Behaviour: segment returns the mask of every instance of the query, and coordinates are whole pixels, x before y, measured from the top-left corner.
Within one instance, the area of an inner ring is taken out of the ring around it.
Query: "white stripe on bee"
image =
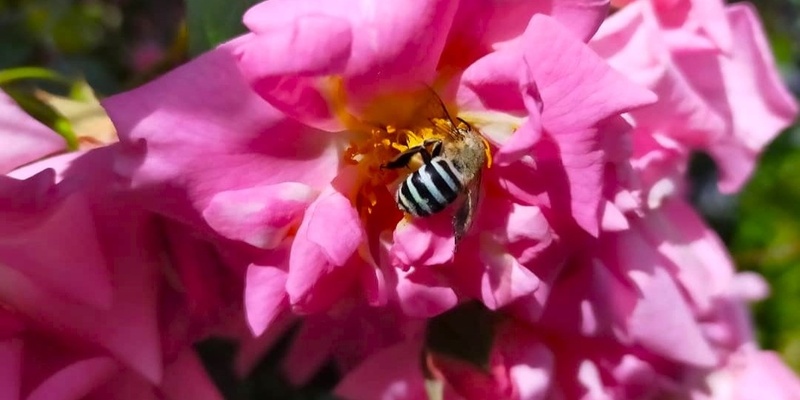
[[[430,165],[435,165],[435,163],[431,163],[422,167],[417,171],[420,177],[420,181],[427,189],[435,199],[440,205],[444,205],[448,204],[448,202],[441,192],[439,188],[435,185],[432,179],[431,172],[427,170]],[[438,170],[434,168],[436,173]]]
[[[402,192],[402,186],[398,188],[397,195],[398,203],[403,210],[413,215],[419,214],[415,206],[411,203],[409,201],[406,197]]]
[[[432,212],[431,208],[429,207],[427,199],[422,199],[419,193],[414,185],[412,181],[413,174],[406,179],[404,184],[408,187],[413,199],[413,203],[418,209],[422,209],[426,214],[431,214]]]
[[[436,171],[443,179],[451,189],[454,192],[458,192],[459,188],[457,184],[452,179],[449,173],[437,163],[430,163],[435,167]],[[447,163],[450,170],[454,171],[454,174],[456,174],[455,169],[446,159],[442,159],[443,163]]]

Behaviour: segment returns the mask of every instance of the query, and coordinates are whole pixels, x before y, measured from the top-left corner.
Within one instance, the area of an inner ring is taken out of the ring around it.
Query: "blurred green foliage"
[[[800,295],[800,181],[798,177],[800,170],[800,127],[795,127],[774,142],[764,154],[759,168],[739,199],[739,219],[731,238],[730,246],[738,265],[742,268],[759,272],[769,281],[772,288],[772,296],[754,306],[760,342],[766,347],[779,350],[785,358],[796,370],[800,371]]]
[[[234,36],[245,32],[245,28],[241,21],[244,12],[260,0],[230,0],[226,1],[208,0],[186,0],[187,23],[189,38],[189,52],[193,55],[199,54]]]
[[[180,62],[185,58],[185,38],[183,24],[184,6],[180,0],[0,0],[0,70],[23,66],[38,66],[53,70],[69,78],[86,79],[99,94],[111,94],[135,85]]]
[[[178,65],[192,55],[196,55],[243,31],[241,15],[255,0],[0,0],[0,86],[14,97],[26,110],[70,140],[74,137],[65,118],[33,95],[37,87],[74,98],[81,98],[81,89],[86,81],[101,96],[115,93],[145,82]],[[800,125],[787,131],[767,149],[752,180],[738,196],[725,196],[717,193],[713,163],[706,157],[698,157],[692,166],[693,201],[729,246],[738,266],[763,274],[772,286],[772,297],[753,306],[759,339],[765,347],[778,350],[793,367],[800,372],[800,311],[800,258]],[[228,367],[233,348],[228,342],[210,341],[198,345],[201,356],[228,399],[267,398],[317,399],[330,398],[326,393],[336,381],[335,371],[328,367],[305,388],[291,389],[279,371],[279,360],[286,345],[281,345],[260,364],[246,381],[238,381]],[[796,94],[800,91],[800,0],[755,0],[763,19],[779,65]]]

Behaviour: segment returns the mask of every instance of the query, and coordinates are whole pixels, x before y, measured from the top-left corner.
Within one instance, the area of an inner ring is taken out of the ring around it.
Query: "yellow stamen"
[[[444,140],[447,133],[452,127],[452,123],[447,117],[438,100],[428,88],[422,88],[418,90],[377,96],[364,106],[359,107],[348,100],[347,91],[343,81],[340,77],[330,77],[327,83],[326,92],[331,112],[352,136],[350,143],[343,153],[344,162],[358,168],[358,188],[351,198],[363,217],[372,213],[380,197],[389,195],[386,187],[398,179],[405,170],[388,170],[383,167],[401,153],[413,147],[423,145],[426,140],[435,139]],[[420,159],[409,164],[410,171],[419,166]],[[491,156],[487,143],[487,164],[491,165]],[[378,191],[385,191],[380,196]]]
[[[481,135],[481,140],[484,142],[486,158],[486,166],[487,168],[491,168],[493,159],[492,160],[492,155],[490,149],[490,145],[488,141],[482,136]]]

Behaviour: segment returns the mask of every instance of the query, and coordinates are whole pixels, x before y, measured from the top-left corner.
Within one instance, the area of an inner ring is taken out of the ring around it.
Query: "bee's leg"
[[[398,155],[393,160],[381,166],[382,168],[391,169],[396,169],[406,167],[410,162],[412,157],[417,154],[420,154],[425,164],[429,164],[434,156],[435,157],[440,156],[442,149],[442,141],[438,139],[426,139],[421,145],[409,148]],[[431,147],[431,152],[428,151],[428,147]]]
[[[424,146],[417,146],[408,149],[399,154],[392,160],[385,164],[381,166],[381,168],[392,169],[396,169],[406,167],[410,162],[413,156],[419,153],[421,154],[426,163],[430,160],[430,156]]]
[[[433,156],[432,156],[431,152],[428,151],[424,144],[423,143],[422,150],[419,152],[423,160],[423,163],[426,165],[430,164],[432,160]]]

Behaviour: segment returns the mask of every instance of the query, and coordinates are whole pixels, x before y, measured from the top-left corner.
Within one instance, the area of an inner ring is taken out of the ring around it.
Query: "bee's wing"
[[[424,94],[424,99],[420,103],[416,111],[416,115],[425,117],[425,119],[431,122],[435,131],[437,131],[441,136],[453,138],[457,138],[460,136],[457,127],[457,122],[453,119],[444,102],[432,87],[426,87]]]
[[[479,170],[474,178],[466,188],[466,197],[454,215],[453,226],[456,246],[462,238],[470,229],[473,222],[475,213],[478,207],[480,199],[481,184],[481,173]]]

